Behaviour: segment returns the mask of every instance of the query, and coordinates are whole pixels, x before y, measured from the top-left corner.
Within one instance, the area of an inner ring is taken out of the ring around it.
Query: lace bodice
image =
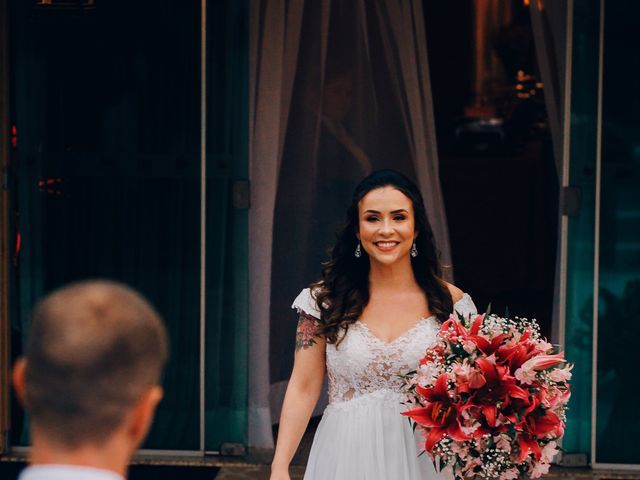
[[[416,368],[426,349],[434,343],[440,324],[436,317],[432,316],[422,320],[391,342],[385,342],[374,335],[364,323],[358,321],[351,325],[345,337],[339,346],[326,344],[326,362],[329,385],[329,396],[331,404],[348,401],[364,395],[371,394],[381,391],[398,391],[403,384],[398,375]],[[320,319],[320,313],[309,289],[304,289],[294,302],[292,307]],[[469,294],[465,294],[454,306],[454,310],[464,315],[476,313],[476,308]]]

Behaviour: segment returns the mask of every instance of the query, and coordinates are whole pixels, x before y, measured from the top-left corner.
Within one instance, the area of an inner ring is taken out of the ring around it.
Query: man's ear
[[[16,395],[23,407],[26,407],[26,369],[27,361],[23,356],[17,359],[14,365],[12,377],[13,383],[14,388],[16,392]]]
[[[142,443],[148,432],[152,424],[156,408],[163,397],[163,391],[162,387],[158,385],[154,385],[147,390],[141,397],[134,408],[130,425],[130,431],[131,435],[135,440],[138,445]]]

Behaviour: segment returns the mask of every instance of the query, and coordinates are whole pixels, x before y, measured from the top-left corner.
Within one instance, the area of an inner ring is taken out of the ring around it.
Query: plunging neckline
[[[372,337],[379,342],[385,345],[392,345],[401,339],[405,337],[414,330],[426,322],[436,318],[436,315],[431,315],[426,317],[423,317],[418,321],[398,336],[393,339],[389,341],[384,340],[374,333],[369,326],[364,322],[362,322],[359,318],[355,323],[360,325]],[[455,306],[463,300],[468,295],[464,292],[462,296],[458,301],[456,301],[453,305],[455,313]]]
[[[430,316],[421,318],[420,320],[407,329],[402,333],[393,339],[389,341],[384,340],[374,333],[368,325],[360,320],[356,320],[355,324],[358,324],[372,337],[379,342],[385,345],[392,345],[398,341],[403,338],[423,324],[435,318],[436,318],[435,314]]]

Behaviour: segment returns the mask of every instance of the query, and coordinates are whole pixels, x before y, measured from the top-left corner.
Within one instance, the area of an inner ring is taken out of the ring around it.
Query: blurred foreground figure
[[[163,394],[160,382],[168,351],[166,330],[158,314],[144,298],[126,286],[106,281],[88,281],[67,286],[48,295],[35,307],[25,357],[18,360],[14,370],[14,384],[18,395],[31,416],[31,465],[21,473],[19,480],[62,479],[120,480],[125,477],[130,459],[145,437],[152,422],[155,409]]]

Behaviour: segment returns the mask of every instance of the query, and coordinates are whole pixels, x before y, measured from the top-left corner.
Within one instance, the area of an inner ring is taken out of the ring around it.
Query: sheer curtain
[[[544,2],[540,0],[530,3],[531,18],[538,64],[544,86],[545,102],[547,109],[554,151],[554,157],[559,180],[562,176],[563,121],[566,37],[567,7],[567,0],[556,0]]]
[[[422,3],[418,0],[391,2],[380,0],[320,0],[311,2],[275,0],[253,2],[251,82],[251,174],[253,183],[250,236],[251,304],[250,399],[250,445],[258,447],[272,447],[271,424],[278,421],[280,406],[292,364],[296,316],[289,306],[300,290],[319,277],[321,265],[343,219],[354,187],[367,173],[380,168],[394,168],[413,178],[422,190],[443,263],[450,265],[447,222],[440,188]]]
[[[538,65],[544,86],[545,101],[552,140],[554,157],[559,188],[562,188],[562,183],[564,156],[564,109],[565,93],[567,32],[568,0],[557,0],[549,1],[537,0],[530,3],[531,19]],[[560,250],[562,229],[558,228],[555,283],[552,328],[552,337],[557,341],[559,337],[561,279],[562,259]],[[558,217],[558,226],[562,223],[562,200]]]
[[[269,309],[271,290],[271,258],[274,211],[278,179],[292,87],[295,71],[304,0],[256,0],[252,3],[251,20],[249,122],[250,148],[251,206],[249,222],[250,314],[249,385],[249,444],[256,447],[273,447],[271,414],[269,407]]]

